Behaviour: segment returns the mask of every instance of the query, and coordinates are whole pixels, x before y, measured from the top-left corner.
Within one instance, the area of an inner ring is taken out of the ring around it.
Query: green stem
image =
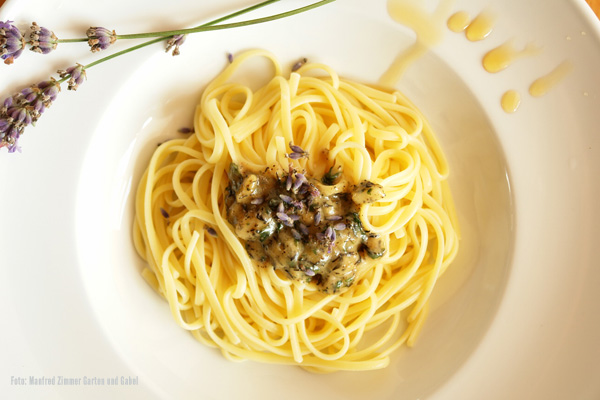
[[[310,5],[282,13],[273,15],[266,17],[250,20],[234,23],[218,25],[204,26],[193,28],[158,32],[135,34],[116,35],[116,39],[132,39],[154,37],[170,37],[176,35],[189,34],[193,33],[228,29],[252,25],[268,22],[284,18],[307,11],[325,5],[336,0],[322,0]]]
[[[56,43],[68,43],[83,42],[87,42],[88,40],[88,38],[76,38],[74,39],[58,39],[57,38]]]

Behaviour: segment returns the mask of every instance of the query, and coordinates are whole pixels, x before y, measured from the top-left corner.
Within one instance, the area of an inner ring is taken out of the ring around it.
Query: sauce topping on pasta
[[[272,267],[283,272],[291,279],[315,284],[324,293],[338,293],[352,285],[366,259],[376,259],[385,254],[385,244],[379,235],[364,231],[359,216],[360,205],[377,201],[385,196],[380,185],[365,180],[354,186],[344,181],[340,169],[331,168],[320,180],[307,176],[293,169],[283,173],[274,166],[259,172],[241,171],[237,165],[231,164],[228,174],[230,183],[226,190],[227,217],[239,238],[245,241],[245,250],[258,267]]]

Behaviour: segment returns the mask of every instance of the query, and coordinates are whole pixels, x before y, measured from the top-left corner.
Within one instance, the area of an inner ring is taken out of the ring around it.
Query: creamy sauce
[[[424,7],[413,0],[388,0],[387,6],[389,15],[396,21],[412,30],[416,35],[416,42],[398,55],[394,61],[380,79],[380,83],[387,86],[394,86],[400,79],[406,69],[425,54],[430,48],[438,43],[443,37],[443,23],[445,16],[449,14],[451,4],[451,0],[441,0],[436,9],[432,12],[428,11]]]
[[[483,58],[482,63],[484,68],[487,72],[494,73],[501,71],[505,69],[518,59],[524,57],[536,54],[540,51],[538,48],[531,44],[520,50],[515,47],[512,41],[509,41],[489,51]]]
[[[548,74],[539,78],[532,83],[529,88],[529,92],[531,96],[538,97],[544,96],[551,89],[561,82],[568,74],[572,69],[572,65],[568,62],[563,62]]]
[[[368,181],[363,181],[356,185],[351,185],[343,180],[341,170],[335,171],[331,170],[318,180],[291,169],[286,173],[273,166],[262,171],[243,171],[233,163],[228,174],[230,182],[225,194],[228,221],[232,224],[236,234],[243,241],[248,255],[258,267],[276,269],[291,279],[316,285],[319,290],[328,293],[338,293],[352,285],[363,267],[371,260],[383,256],[386,250],[383,241],[378,235],[364,231],[359,215],[361,205],[379,200],[385,196],[381,186]]]
[[[512,113],[516,112],[519,106],[521,101],[521,97],[519,93],[515,90],[509,90],[504,93],[501,99],[501,105],[504,111],[508,113]]]

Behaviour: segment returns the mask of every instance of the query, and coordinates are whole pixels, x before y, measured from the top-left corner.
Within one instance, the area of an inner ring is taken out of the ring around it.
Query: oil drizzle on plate
[[[529,44],[519,51],[514,45],[512,40],[505,43],[489,51],[483,58],[482,63],[484,68],[487,72],[494,73],[501,71],[505,69],[518,59],[524,57],[537,54],[539,49],[533,45]]]
[[[471,21],[467,11],[458,11],[451,15],[446,22],[448,29],[457,33],[464,32],[467,39],[471,41],[477,41],[485,39],[492,31],[494,27],[495,18],[489,11],[483,11]],[[488,51],[482,59],[482,66],[488,73],[497,73],[511,66],[517,59],[539,53],[540,49],[532,44],[527,45],[521,49],[516,48],[512,39]],[[541,97],[562,81],[571,70],[573,65],[566,61],[559,65],[548,74],[537,79],[529,86],[529,94],[533,97]],[[508,90],[502,95],[500,103],[503,110],[507,113],[515,113],[519,107],[521,102],[521,95],[515,90]],[[571,40],[571,36],[567,36],[567,40]]]
[[[534,97],[540,97],[545,95],[548,91],[554,87],[564,79],[572,69],[572,64],[566,61],[560,64],[553,70],[549,73],[537,79],[530,85],[529,90],[530,95]]]
[[[387,7],[389,15],[397,22],[411,29],[416,35],[416,42],[398,55],[394,61],[380,79],[380,83],[387,86],[393,86],[398,82],[406,69],[417,60],[425,54],[428,50],[442,39],[443,35],[443,21],[450,12],[451,0],[441,0],[434,11],[430,12],[417,2],[413,0],[388,0]]]

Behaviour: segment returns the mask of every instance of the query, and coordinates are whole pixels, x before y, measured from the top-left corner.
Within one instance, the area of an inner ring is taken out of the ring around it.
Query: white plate
[[[139,277],[140,262],[131,245],[132,192],[154,144],[175,135],[178,128],[190,125],[194,104],[204,85],[226,64],[226,53],[259,47],[273,51],[288,66],[301,57],[329,64],[345,76],[374,83],[413,38],[411,31],[393,21],[386,12],[386,1],[340,0],[323,8],[295,18],[242,29],[191,35],[175,59],[155,46],[88,70],[88,79],[75,94],[63,90],[55,104],[22,138],[23,154],[0,154],[0,269],[0,308],[3,321],[0,392],[11,398],[248,398],[507,399],[595,399],[599,397],[600,323],[600,263],[593,252],[600,242],[600,213],[596,207],[600,186],[596,173],[600,172],[600,77],[600,25],[584,2],[516,0],[488,3],[475,0],[455,0],[450,9],[476,15],[487,7],[496,17],[491,36],[474,44],[446,29],[443,41],[410,67],[398,85],[424,111],[442,141],[452,167],[452,182],[463,231],[460,257],[435,292],[433,311],[415,348],[397,351],[389,368],[373,372],[312,375],[297,368],[225,361],[217,351],[203,347],[173,322],[165,303]],[[25,27],[30,20],[53,29],[59,37],[76,37],[90,25],[102,25],[123,33],[190,26],[253,2],[172,0],[167,6],[151,2],[107,0],[84,7],[74,0],[9,0],[0,10],[0,20],[12,19]],[[84,44],[62,45],[51,55],[25,54],[11,66],[0,66],[2,98],[75,62],[87,63],[101,56],[87,53]],[[486,73],[480,64],[483,53],[511,38],[522,44],[534,41],[542,50],[497,74]],[[568,59],[574,70],[543,98],[528,96],[527,85]],[[517,89],[524,98],[516,114],[506,114],[500,107],[500,96],[508,89]],[[252,14],[253,18],[308,3],[289,0]],[[77,386],[58,385],[60,376],[81,381]],[[30,377],[56,379],[44,385],[31,385]],[[104,379],[104,385],[85,385],[84,379]],[[133,385],[125,385],[128,377],[137,378]],[[430,9],[439,2],[425,1]]]

